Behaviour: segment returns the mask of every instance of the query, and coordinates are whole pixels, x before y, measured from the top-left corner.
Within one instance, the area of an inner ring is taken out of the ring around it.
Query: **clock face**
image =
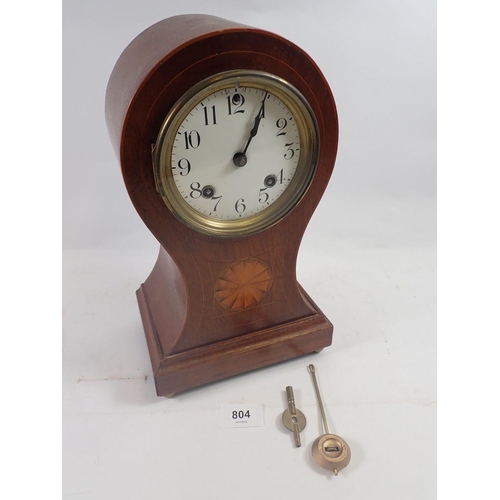
[[[262,230],[276,222],[297,204],[310,183],[315,170],[318,144],[315,120],[306,100],[287,82],[266,73],[237,71],[224,73],[199,84],[181,99],[166,118],[155,146],[155,174],[158,190],[167,205],[182,221],[200,231],[221,236],[231,236],[247,234]]]

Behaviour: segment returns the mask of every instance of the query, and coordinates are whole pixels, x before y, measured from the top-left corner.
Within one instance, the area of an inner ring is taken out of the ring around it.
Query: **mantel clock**
[[[304,51],[278,35],[211,16],[185,15],[166,19],[145,30],[123,51],[110,77],[106,97],[106,118],[111,140],[119,159],[126,187],[137,212],[161,245],[157,263],[137,294],[154,373],[158,395],[167,395],[314,351],[318,351],[331,344],[333,326],[296,281],[296,260],[302,236],[331,176],[337,151],[338,131],[336,108],[330,88],[318,67]]]

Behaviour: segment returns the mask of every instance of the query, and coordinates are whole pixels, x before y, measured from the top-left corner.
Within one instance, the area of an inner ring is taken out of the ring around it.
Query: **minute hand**
[[[257,134],[259,128],[260,122],[264,114],[264,110],[265,100],[268,94],[267,90],[262,101],[260,109],[258,114],[255,119],[254,125],[250,133],[250,135],[244,149],[241,154],[245,155],[248,148],[252,140]]]

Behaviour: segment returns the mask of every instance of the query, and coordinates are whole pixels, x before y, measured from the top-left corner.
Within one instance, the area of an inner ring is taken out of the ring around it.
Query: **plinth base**
[[[156,388],[158,396],[167,396],[182,391],[289,359],[312,352],[317,352],[332,344],[333,327],[331,323],[303,291],[304,297],[318,313],[311,316],[219,342],[175,354],[162,356],[160,343],[157,335],[143,288],[136,291],[153,367]]]

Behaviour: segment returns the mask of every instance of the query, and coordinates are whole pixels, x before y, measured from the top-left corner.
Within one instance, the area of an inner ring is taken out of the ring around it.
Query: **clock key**
[[[299,433],[305,428],[306,424],[306,419],[303,413],[295,407],[293,388],[290,386],[286,386],[286,391],[288,403],[288,408],[283,412],[282,419],[283,423],[286,428],[294,433],[294,436],[296,447],[300,447],[301,445],[300,437]]]

